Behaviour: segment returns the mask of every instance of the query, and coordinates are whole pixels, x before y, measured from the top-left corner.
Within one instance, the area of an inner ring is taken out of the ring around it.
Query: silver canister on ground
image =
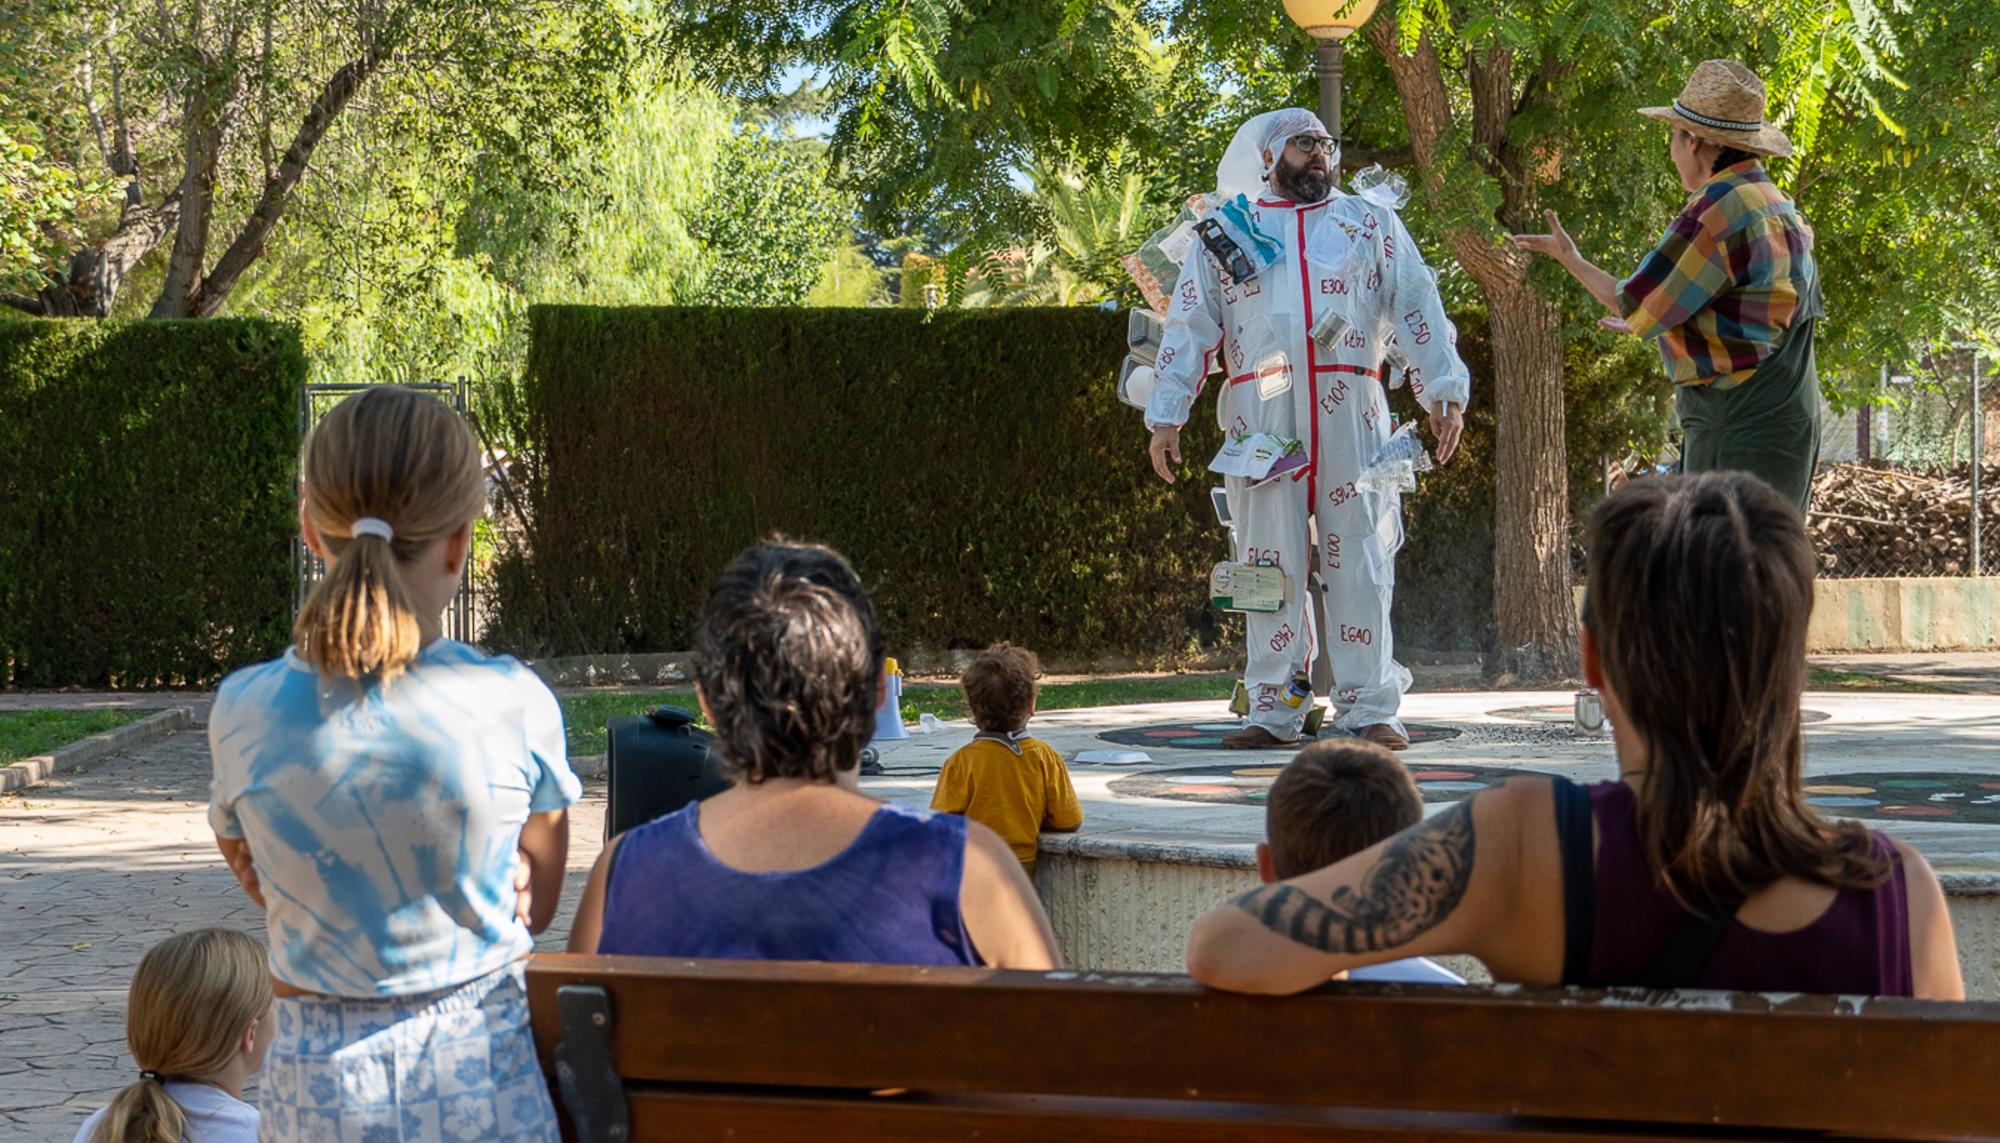
[[[1599,694],[1595,689],[1586,688],[1576,693],[1574,711],[1574,732],[1580,735],[1597,736],[1605,733],[1606,726]]]

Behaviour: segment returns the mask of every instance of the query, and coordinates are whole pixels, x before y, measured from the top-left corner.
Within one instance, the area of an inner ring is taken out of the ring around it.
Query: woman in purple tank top
[[[1582,668],[1614,726],[1618,780],[1589,785],[1527,776],[1448,807],[1402,833],[1335,865],[1242,895],[1198,920],[1188,951],[1190,973],[1216,987],[1263,993],[1294,993],[1322,984],[1333,972],[1414,955],[1478,955],[1499,980],[1963,998],[1950,918],[1936,876],[1916,850],[1853,822],[1826,822],[1804,801],[1801,709],[1815,560],[1796,507],[1748,473],[1724,472],[1639,480],[1605,500],[1592,518],[1582,645]]]
[[[858,791],[859,754],[871,736],[884,656],[872,605],[849,563],[825,547],[770,542],[746,551],[717,578],[700,620],[696,661],[698,695],[735,786],[612,840],[590,874],[568,942],[572,952],[685,957],[971,965],[1039,969],[1058,967],[1050,925],[1016,858],[996,833],[961,817],[885,804]]]

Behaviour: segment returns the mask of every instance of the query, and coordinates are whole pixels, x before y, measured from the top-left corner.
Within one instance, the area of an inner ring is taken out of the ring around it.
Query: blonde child
[[[1031,651],[1002,642],[976,657],[961,678],[971,716],[980,734],[950,757],[941,771],[932,802],[932,809],[961,814],[994,830],[1006,841],[1032,880],[1035,869],[1041,831],[1070,832],[1079,828],[1084,817],[1062,757],[1048,745],[1027,735],[1026,726],[1035,711],[1039,665]]]
[[[272,988],[263,947],[245,934],[227,928],[206,928],[175,935],[148,950],[135,972],[128,994],[126,1039],[140,1076],[85,1122],[74,1143],[256,1143],[259,1113],[241,1098],[245,1080],[260,1069],[271,1037]]]
[[[345,399],[314,430],[303,455],[301,523],[306,543],[331,564],[296,619],[293,648],[279,659],[235,672],[220,687],[209,724],[215,774],[209,817],[224,856],[251,897],[267,909],[277,1025],[260,1097],[264,1140],[556,1140],[553,1107],[529,1035],[522,963],[558,905],[567,846],[566,809],[581,793],[567,760],[561,714],[552,693],[522,664],[441,637],[440,616],[455,592],[485,498],[480,449],[465,422],[435,398],[384,385]]]

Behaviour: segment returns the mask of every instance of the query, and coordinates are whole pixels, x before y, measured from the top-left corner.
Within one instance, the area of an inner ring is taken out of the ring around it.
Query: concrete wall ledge
[[[1809,654],[1936,652],[2000,649],[2000,576],[1975,577],[1941,577],[1818,579],[1815,584],[1815,606],[1808,634]],[[1580,614],[1584,588],[1574,589]]]
[[[1068,966],[1093,971],[1183,972],[1186,939],[1196,917],[1257,883],[1253,845],[1200,842],[1132,831],[1109,834],[1042,835],[1035,879]],[[1969,999],[2000,1000],[2000,871],[1941,871],[1938,876],[1947,896]],[[1484,979],[1484,970],[1469,958],[1449,958],[1450,965],[1471,979]]]
[[[1814,614],[1808,634],[1808,650],[1813,653],[1868,652],[1910,652],[1976,650],[2000,647],[2000,577],[1969,577],[1818,580],[1816,584]]]

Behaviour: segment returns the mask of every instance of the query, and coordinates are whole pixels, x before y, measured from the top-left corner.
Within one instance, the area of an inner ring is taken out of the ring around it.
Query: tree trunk
[[[1488,679],[1511,675],[1517,682],[1545,684],[1571,679],[1577,674],[1578,629],[1573,602],[1568,502],[1568,471],[1563,394],[1564,366],[1559,313],[1525,278],[1513,289],[1481,288],[1488,304],[1495,379],[1496,520],[1504,524],[1495,529],[1495,646],[1485,659]]]
[[[333,123],[372,74],[386,61],[393,45],[380,40],[359,57],[342,66],[326,81],[276,168],[267,179],[254,209],[233,241],[201,283],[190,310],[191,316],[211,317],[221,309],[244,272],[264,253],[268,239],[287,207],[292,192],[308,168],[313,153]]]
[[[1577,658],[1577,625],[1571,601],[1562,341],[1557,311],[1527,282],[1528,256],[1499,242],[1487,229],[1467,226],[1446,234],[1452,251],[1487,301],[1494,359],[1493,399],[1496,411],[1495,646],[1485,659],[1488,678],[1507,676],[1524,683],[1550,683],[1575,677]],[[1440,56],[1427,32],[1407,56],[1401,52],[1393,22],[1375,21],[1364,33],[1388,64],[1397,88],[1424,191],[1435,199],[1443,194],[1441,149],[1450,142],[1453,111]],[[1473,134],[1484,144],[1484,155],[1473,156],[1503,188],[1503,216],[1519,210],[1524,187],[1507,173],[1513,148],[1506,140],[1519,106],[1512,96],[1513,53],[1498,49],[1468,60]],[[1532,81],[1526,94],[1540,99]]]
[[[12,307],[41,316],[107,318],[131,269],[175,230],[180,214],[179,198],[171,198],[156,206],[128,205],[123,212],[118,229],[106,239],[81,248],[71,255],[66,276],[51,279],[33,298],[10,295],[0,299]]]
[[[222,105],[227,102],[215,100],[211,87],[213,80],[201,68],[187,78],[188,90],[185,102],[182,180],[180,186],[181,213],[163,287],[148,317],[156,319],[194,316],[213,212],[213,192],[225,123]]]

